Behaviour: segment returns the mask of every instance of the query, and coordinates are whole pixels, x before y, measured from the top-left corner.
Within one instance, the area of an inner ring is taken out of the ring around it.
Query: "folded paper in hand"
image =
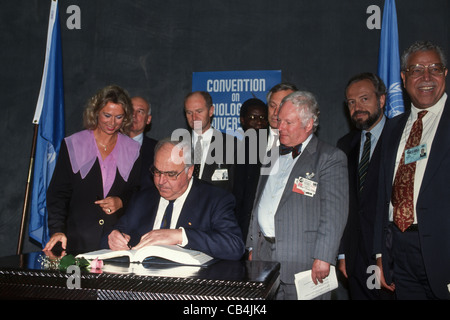
[[[297,293],[298,300],[310,300],[332,290],[337,289],[338,285],[335,268],[334,266],[330,266],[330,271],[329,276],[324,279],[322,283],[318,282],[316,286],[312,280],[311,275],[311,270],[306,271],[295,274],[295,282]]]
[[[177,245],[154,245],[150,246],[147,246],[137,250],[125,250],[115,251],[108,249],[98,250],[78,255],[77,257],[81,258],[82,257],[88,260],[93,260],[97,258],[102,260],[128,256],[131,263],[142,263],[146,258],[155,257],[166,259],[178,263],[186,265],[194,265],[199,266],[204,265],[213,260],[213,257],[199,251],[192,250],[183,248]]]

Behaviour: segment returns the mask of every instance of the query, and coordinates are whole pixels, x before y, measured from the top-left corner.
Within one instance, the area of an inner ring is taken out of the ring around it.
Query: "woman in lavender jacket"
[[[122,215],[131,195],[139,186],[139,177],[141,162],[139,155],[140,145],[126,135],[132,123],[133,113],[132,104],[129,96],[123,89],[117,86],[109,86],[100,90],[89,102],[84,112],[84,126],[86,130],[74,134],[64,139],[62,143],[59,156],[52,179],[47,192],[48,225],[51,237],[44,250],[50,250],[59,242],[67,252],[80,253],[99,249],[101,236],[110,232],[114,224]]]

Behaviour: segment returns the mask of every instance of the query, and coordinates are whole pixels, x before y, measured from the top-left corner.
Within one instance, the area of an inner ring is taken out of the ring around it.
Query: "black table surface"
[[[111,262],[105,261],[102,269],[81,272],[81,286],[83,290],[69,290],[66,284],[72,273],[51,269],[42,261],[49,261],[43,251],[15,256],[0,257],[0,298],[79,299],[99,299],[103,300],[120,299],[137,299],[164,300],[189,299],[271,299],[274,294],[279,283],[279,263],[275,262],[251,261],[230,261],[220,260],[206,267],[188,266],[176,264],[165,264],[146,262],[140,264],[124,262]]]

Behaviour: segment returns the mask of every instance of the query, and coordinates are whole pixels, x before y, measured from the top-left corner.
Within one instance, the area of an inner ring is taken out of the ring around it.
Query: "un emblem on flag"
[[[388,99],[387,103],[388,107],[386,109],[388,118],[391,118],[404,112],[403,97],[402,89],[401,84],[400,82],[395,82],[389,87],[388,92]]]

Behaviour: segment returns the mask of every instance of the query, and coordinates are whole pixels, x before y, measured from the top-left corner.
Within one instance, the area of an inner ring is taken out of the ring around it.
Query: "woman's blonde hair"
[[[96,129],[98,125],[98,116],[100,111],[110,102],[121,105],[124,111],[124,116],[122,125],[120,129],[121,133],[128,135],[133,121],[133,109],[131,100],[126,90],[116,85],[111,85],[99,90],[88,102],[83,115],[83,122],[85,129],[92,130]]]

